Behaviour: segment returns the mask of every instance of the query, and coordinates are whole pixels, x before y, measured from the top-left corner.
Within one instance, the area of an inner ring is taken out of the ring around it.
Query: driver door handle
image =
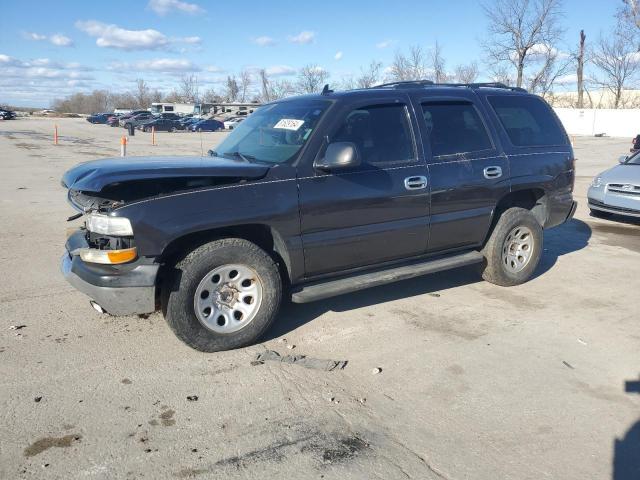
[[[483,173],[485,178],[489,179],[493,179],[498,178],[502,176],[502,168],[498,166],[491,166],[484,168]]]
[[[404,179],[404,185],[407,190],[417,190],[426,188],[427,184],[427,177],[423,176],[411,176]]]

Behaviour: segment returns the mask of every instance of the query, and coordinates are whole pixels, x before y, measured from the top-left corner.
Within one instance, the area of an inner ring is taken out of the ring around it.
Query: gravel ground
[[[576,138],[578,211],[573,221],[545,233],[545,253],[535,278],[526,285],[505,289],[481,281],[473,269],[461,269],[305,305],[286,305],[278,322],[261,344],[231,352],[204,354],[189,349],[171,333],[161,316],[112,318],[91,310],[85,297],[66,284],[58,270],[71,208],[58,181],[65,170],[79,161],[117,155],[123,130],[72,119],[30,119],[0,122],[0,274],[0,478],[158,478],[490,479],[602,479],[606,478],[627,479],[637,478],[621,469],[640,463],[640,324],[638,320],[638,279],[640,275],[640,223],[617,218],[607,221],[589,217],[585,195],[592,176],[611,165],[630,147],[628,139]],[[157,146],[152,146],[149,134],[138,133],[130,142],[129,155],[199,154],[216,144],[224,134],[159,133]],[[265,348],[349,362],[343,371],[325,372],[272,363],[252,367],[251,360]],[[52,146],[53,122],[59,125],[60,145]]]

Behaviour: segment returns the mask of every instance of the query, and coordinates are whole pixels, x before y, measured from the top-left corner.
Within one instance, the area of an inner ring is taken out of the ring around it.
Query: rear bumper
[[[577,202],[573,200],[571,192],[560,194],[561,195],[551,196],[549,204],[549,214],[546,222],[543,228],[550,228],[559,225],[572,219],[577,207]]]
[[[78,290],[86,295],[108,313],[116,316],[151,313],[156,310],[156,279],[159,265],[143,259],[127,264],[114,266],[90,264],[83,262],[79,256],[71,253],[80,245],[85,244],[83,233],[80,231],[70,237],[66,246],[67,250],[61,260],[61,271],[66,280]]]

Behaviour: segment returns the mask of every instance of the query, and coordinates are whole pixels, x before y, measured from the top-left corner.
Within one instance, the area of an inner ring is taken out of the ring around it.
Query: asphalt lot
[[[629,149],[629,139],[576,138],[578,209],[574,221],[545,233],[545,254],[535,278],[525,285],[506,289],[482,282],[473,269],[461,269],[306,305],[288,305],[263,343],[243,350],[205,355],[187,348],[171,333],[161,316],[113,318],[95,313],[84,296],[65,283],[58,269],[71,210],[59,181],[63,172],[77,162],[119,154],[119,138],[125,131],[74,119],[31,119],[0,122],[0,411],[0,478],[143,478],[506,479],[633,479],[620,469],[640,463],[640,335],[638,283],[640,276],[640,222],[600,220],[589,217],[585,196],[590,179]],[[137,133],[128,146],[129,155],[172,154],[198,155],[217,143],[224,134],[158,133],[158,146],[151,146],[150,134]],[[349,362],[344,371],[324,372],[275,363],[251,366],[251,359],[265,349]],[[54,122],[59,125],[60,145],[52,145]]]

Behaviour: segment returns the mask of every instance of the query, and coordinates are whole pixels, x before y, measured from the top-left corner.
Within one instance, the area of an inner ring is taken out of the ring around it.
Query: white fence
[[[569,135],[583,135],[592,136],[598,134],[604,134],[611,137],[626,137],[630,138],[634,137],[640,133],[640,109],[586,109],[564,108],[553,108],[562,122],[566,130]]]

